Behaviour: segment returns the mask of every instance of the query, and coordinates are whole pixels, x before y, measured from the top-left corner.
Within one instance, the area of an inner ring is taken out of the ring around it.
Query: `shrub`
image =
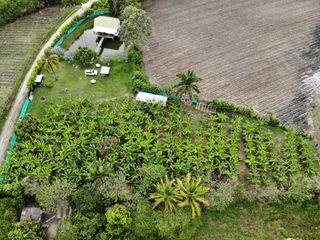
[[[89,67],[93,65],[94,65],[94,63],[98,61],[99,58],[97,53],[94,51],[86,47],[79,47],[77,51],[75,53],[73,59],[76,62],[81,66],[84,67]]]
[[[165,168],[161,165],[149,164],[151,165],[144,165],[140,168],[139,169],[140,183],[138,187],[139,191],[143,193],[143,194],[147,194],[147,192],[154,191],[154,185],[167,175],[167,172]]]
[[[30,220],[26,220],[26,221],[15,223],[13,228],[8,234],[7,240],[18,240],[23,239],[38,240],[42,240],[44,236],[44,234],[41,228],[41,224],[40,223],[36,223]]]
[[[242,114],[250,117],[254,117],[255,115],[255,114],[252,108],[248,106],[238,106],[235,104],[231,102],[221,100],[217,99],[215,99],[211,101],[208,104],[214,107],[219,111],[234,113]]]
[[[83,1],[80,0],[61,0],[62,5],[65,6],[71,6],[79,4]]]
[[[108,209],[105,215],[107,221],[105,233],[103,236],[107,236],[109,240],[110,239],[123,239],[128,234],[129,230],[132,220],[130,213],[124,205],[117,204],[112,207],[112,208]]]
[[[241,188],[242,188],[242,184],[236,179],[232,179],[224,181],[217,183],[215,183],[211,184],[211,189],[208,195],[208,197],[210,204],[210,208],[219,211],[223,211],[227,209],[228,207],[236,202],[238,193]]]
[[[34,80],[35,82],[36,77],[40,72],[43,65],[43,60],[41,59],[39,60],[38,60],[35,66],[32,71],[31,75],[27,82],[27,85],[28,89],[33,89],[34,85]]]
[[[77,213],[72,217],[72,221],[73,225],[77,226],[78,230],[77,234],[79,237],[79,239],[94,239],[94,236],[98,236],[103,230],[104,219],[103,214],[95,213],[91,213],[84,215]]]
[[[17,220],[17,214],[16,210],[13,206],[11,202],[11,199],[7,198],[1,198],[0,201],[0,213],[1,211],[0,220],[0,230],[1,228],[0,240],[7,240],[7,234],[11,231],[14,226],[14,224]]]
[[[100,195],[94,194],[89,186],[84,186],[72,193],[71,198],[72,203],[74,206],[77,212],[84,213],[84,214],[90,212],[100,211],[104,209],[104,205],[102,197]]]
[[[137,65],[137,66],[141,67],[143,63],[143,56],[142,52],[137,48],[135,47],[129,50],[127,58],[128,58],[128,62],[133,65]]]
[[[79,235],[79,230],[77,226],[73,224],[72,223],[70,219],[66,218],[59,222],[59,224],[57,230],[57,235],[55,239],[58,240],[82,240]]]

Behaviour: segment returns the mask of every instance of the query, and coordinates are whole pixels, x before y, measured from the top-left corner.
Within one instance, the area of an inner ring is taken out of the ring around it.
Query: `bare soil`
[[[318,54],[320,46],[320,0],[315,0],[222,0],[147,0],[143,6],[154,20],[155,27],[149,42],[144,48],[146,72],[150,75],[152,82],[161,85],[175,82],[176,73],[192,68],[203,80],[200,85],[201,99],[208,100],[219,98],[241,104],[247,103],[259,112],[265,114],[271,111],[285,123],[295,126],[305,123],[306,117],[312,98],[312,91],[305,86],[302,81],[305,76],[311,74],[320,67]]]

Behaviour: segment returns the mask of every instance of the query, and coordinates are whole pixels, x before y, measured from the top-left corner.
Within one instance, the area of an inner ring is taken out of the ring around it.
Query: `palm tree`
[[[153,207],[153,209],[161,205],[163,205],[164,209],[164,211],[168,211],[171,212],[175,210],[175,206],[181,199],[178,193],[178,189],[174,186],[174,180],[169,180],[166,176],[165,180],[161,179],[161,182],[156,184],[156,192],[151,194],[150,195],[150,199],[154,200]]]
[[[190,206],[192,211],[192,217],[201,216],[201,204],[207,206],[209,205],[208,201],[204,198],[203,199],[203,195],[209,191],[209,189],[200,185],[202,180],[201,178],[196,179],[192,179],[190,174],[189,172],[183,182],[179,179],[177,180],[179,191],[179,195],[181,196],[182,200],[176,205],[179,207],[186,207]]]
[[[198,82],[202,80],[201,78],[197,77],[193,70],[188,70],[187,72],[183,72],[179,73],[175,76],[182,80],[176,85],[173,87],[177,89],[176,94],[181,97],[182,96],[187,93],[191,101],[193,98],[193,92],[200,93],[200,91],[197,85]]]
[[[59,67],[60,63],[60,59],[58,55],[49,53],[50,52],[46,52],[45,55],[42,60],[43,60],[43,62],[42,69],[48,72],[51,71],[54,73],[54,76],[56,79],[54,70],[58,67]]]

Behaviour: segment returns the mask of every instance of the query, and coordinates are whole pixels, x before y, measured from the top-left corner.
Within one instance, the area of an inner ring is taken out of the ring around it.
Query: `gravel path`
[[[32,70],[35,66],[37,61],[43,57],[45,49],[46,49],[51,45],[54,40],[59,34],[62,28],[72,21],[75,16],[80,15],[87,9],[97,0],[90,0],[85,4],[83,4],[79,10],[78,10],[65,21],[59,28],[51,37],[48,42],[44,45],[39,53],[32,66],[26,75],[18,92],[16,98],[7,118],[6,122],[2,130],[0,137],[0,165],[5,158],[8,146],[11,138],[14,132],[14,127],[17,120],[19,116],[20,112],[28,93],[27,82],[30,76],[31,76]]]

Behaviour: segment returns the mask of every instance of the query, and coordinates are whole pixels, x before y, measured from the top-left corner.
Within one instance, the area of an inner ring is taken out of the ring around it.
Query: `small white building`
[[[114,39],[115,36],[116,38],[119,34],[120,26],[120,20],[117,18],[105,16],[101,16],[94,19],[94,25],[93,32],[99,36],[101,37]]]
[[[138,92],[137,97],[136,95],[136,99],[137,101],[146,102],[157,103],[161,103],[165,105],[167,101],[168,97],[154,94],[143,92]]]

